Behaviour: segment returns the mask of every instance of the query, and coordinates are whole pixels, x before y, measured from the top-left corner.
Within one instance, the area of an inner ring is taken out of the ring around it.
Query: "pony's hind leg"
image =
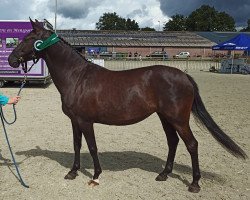
[[[158,113],[158,115],[160,119],[164,130],[166,135],[169,148],[168,156],[167,157],[167,161],[164,170],[156,177],[156,181],[164,181],[167,179],[167,175],[172,172],[174,160],[179,139],[175,129],[166,119],[164,116]]]
[[[183,123],[173,124],[177,131],[179,135],[183,140],[187,148],[187,149],[191,156],[192,165],[193,173],[193,180],[188,190],[191,192],[195,192],[196,193],[200,191],[200,187],[198,183],[201,177],[200,172],[198,158],[198,143],[193,134],[191,130],[188,121],[187,123]],[[187,125],[184,125],[185,124]]]

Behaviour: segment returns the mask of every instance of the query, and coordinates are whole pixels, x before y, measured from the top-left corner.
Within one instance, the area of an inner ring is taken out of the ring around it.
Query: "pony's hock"
[[[190,113],[192,111],[196,119],[205,126],[215,139],[227,150],[235,156],[245,159],[247,157],[245,153],[230,137],[226,135],[214,121],[206,109],[201,99],[197,85],[191,76],[175,68],[157,65],[137,69],[122,71],[111,71],[95,64],[89,62],[77,52],[72,49],[70,45],[61,38],[61,39],[52,45],[35,52],[35,57],[45,59],[54,83],[58,90],[61,96],[63,112],[71,119],[73,133],[75,157],[72,168],[65,178],[74,179],[80,166],[80,151],[82,144],[82,135],[84,136],[94,163],[94,171],[93,180],[90,184],[95,185],[96,180],[102,172],[98,157],[97,148],[93,126],[94,123],[99,123],[111,125],[127,125],[139,122],[155,112],[157,113],[160,119],[168,141],[169,151],[165,168],[155,180],[166,181],[168,174],[172,172],[174,160],[179,139],[179,137],[183,140],[191,157],[193,173],[193,178],[188,191],[195,192],[199,192],[200,188],[198,183],[200,178],[200,172],[198,158],[198,143],[193,134],[189,125]],[[9,57],[9,64],[13,67],[19,67],[19,58],[21,57],[27,61],[32,59],[32,51],[37,40],[44,41],[53,36],[53,32],[47,30],[40,26],[38,22],[31,21],[33,31],[27,35],[23,41],[17,46]]]

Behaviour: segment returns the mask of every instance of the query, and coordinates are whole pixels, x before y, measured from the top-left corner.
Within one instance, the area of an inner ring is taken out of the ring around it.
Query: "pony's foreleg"
[[[169,148],[169,150],[166,165],[164,170],[156,177],[156,181],[164,181],[167,179],[167,175],[172,172],[174,160],[176,152],[177,147],[179,140],[177,133],[173,126],[167,121],[165,117],[160,114],[158,114],[162,124],[164,130],[166,135]]]
[[[80,169],[80,151],[82,144],[82,133],[80,129],[79,128],[78,124],[72,120],[71,119],[73,132],[73,137],[74,143],[73,141],[75,154],[74,162],[72,168],[65,177],[65,179],[71,179],[69,180],[75,179],[76,176],[78,176],[77,171],[78,170]]]
[[[100,165],[98,157],[97,148],[94,132],[93,123],[89,123],[83,122],[85,123],[81,123],[80,127],[83,132],[83,134],[87,143],[89,151],[92,157],[94,165],[94,173],[93,178],[90,182],[89,180],[89,185],[92,186],[99,185],[99,178],[98,180],[100,173],[101,175],[102,170]]]

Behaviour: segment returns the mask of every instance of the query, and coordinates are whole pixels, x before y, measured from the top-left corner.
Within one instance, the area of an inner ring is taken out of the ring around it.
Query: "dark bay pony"
[[[33,29],[14,50],[9,57],[9,64],[16,69],[19,65],[35,58],[41,58],[45,60],[49,69],[53,81],[61,96],[62,106],[63,111],[71,120],[72,124],[75,156],[72,168],[65,177],[67,179],[74,179],[77,175],[77,171],[80,167],[80,151],[82,144],[82,135],[84,136],[94,163],[94,174],[91,184],[99,184],[98,178],[102,171],[99,161],[93,126],[94,123],[99,123],[111,125],[127,125],[139,122],[156,112],[160,119],[167,138],[169,149],[167,160],[165,168],[156,178],[157,181],[165,181],[168,174],[172,172],[176,150],[179,140],[179,136],[183,140],[191,157],[193,172],[193,180],[189,187],[189,191],[194,192],[199,192],[200,188],[198,182],[200,178],[200,172],[198,160],[198,143],[193,134],[189,125],[190,113],[192,111],[197,120],[203,124],[217,141],[226,149],[236,157],[247,158],[247,156],[242,149],[219,128],[207,111],[202,101],[195,81],[187,74],[175,68],[157,65],[148,67],[124,71],[111,71],[92,63],[88,62],[67,43],[61,38],[51,38],[52,32],[41,27],[38,22],[31,21]],[[44,47],[39,49],[39,41]],[[53,43],[54,39],[59,40]]]

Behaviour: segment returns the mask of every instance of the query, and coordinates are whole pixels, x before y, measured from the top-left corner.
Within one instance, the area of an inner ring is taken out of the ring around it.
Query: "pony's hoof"
[[[158,181],[166,181],[168,177],[168,176],[163,174],[159,174],[156,178],[155,180]]]
[[[94,187],[99,185],[99,179],[93,179],[95,180],[90,180],[88,183],[88,184],[90,187]]]
[[[198,193],[200,190],[200,186],[198,185],[196,186],[190,185],[188,189],[188,191],[194,193]]]
[[[76,172],[71,171],[63,178],[65,179],[72,180],[76,178],[77,175],[78,177],[78,173]]]

